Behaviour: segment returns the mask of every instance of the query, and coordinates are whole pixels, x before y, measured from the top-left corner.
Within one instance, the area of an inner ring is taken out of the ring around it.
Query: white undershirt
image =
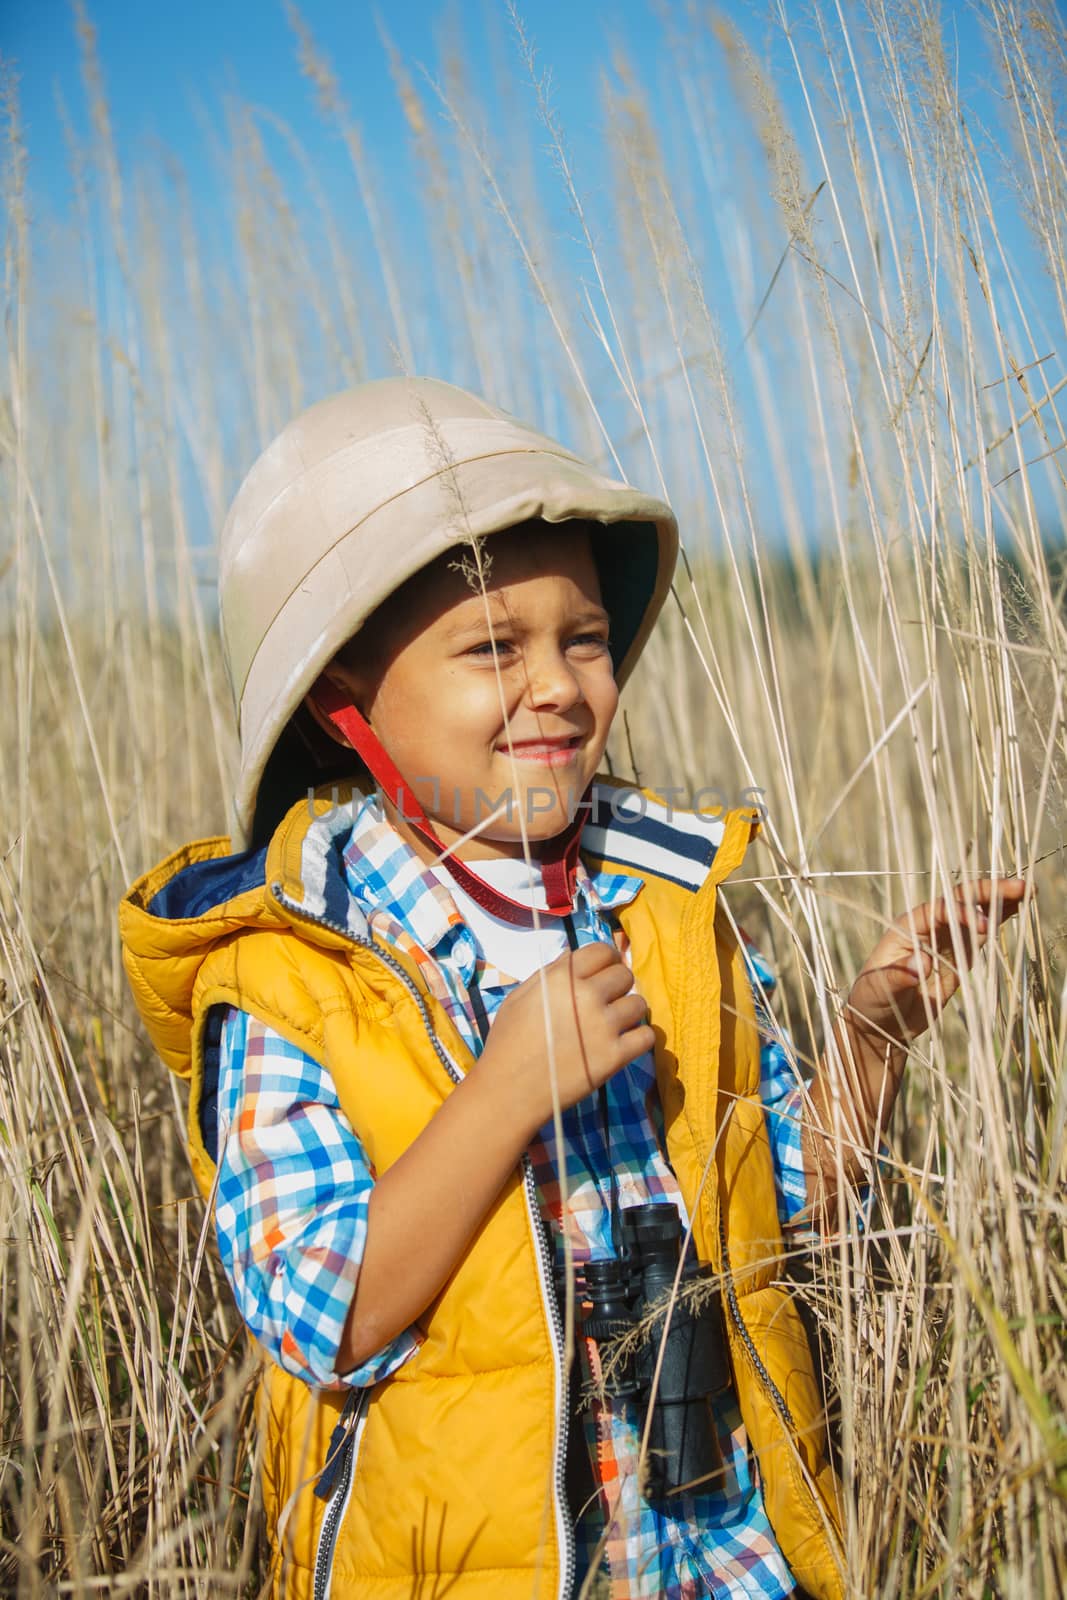
[[[474,936],[486,961],[514,979],[522,981],[564,953],[568,947],[561,919],[554,916],[543,916],[539,930],[510,923],[484,909],[456,881],[442,864],[431,869],[434,875],[450,892],[460,914]],[[496,890],[526,906],[545,907],[541,864],[520,859],[501,858],[469,862],[469,869]]]

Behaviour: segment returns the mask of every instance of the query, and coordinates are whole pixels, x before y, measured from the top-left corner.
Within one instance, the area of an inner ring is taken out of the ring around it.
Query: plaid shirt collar
[[[366,797],[354,812],[352,828],[342,852],[346,886],[366,917],[372,932],[392,944],[405,944],[409,939],[437,963],[445,963],[468,985],[478,967],[478,950],[448,888],[438,880],[384,816],[377,794]],[[591,875],[580,858],[577,866],[575,919],[606,925],[606,914],[631,902],[643,886],[641,877],[602,870]],[[482,981],[492,981],[492,974],[484,971]]]

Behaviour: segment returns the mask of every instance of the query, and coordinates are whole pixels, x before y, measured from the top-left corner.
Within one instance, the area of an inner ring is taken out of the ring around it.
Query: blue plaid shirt
[[[220,1254],[242,1314],[255,1336],[285,1369],[316,1385],[369,1385],[388,1377],[419,1347],[417,1328],[402,1334],[358,1369],[338,1375],[334,1364],[362,1260],[373,1175],[326,1070],[258,1020],[228,1007],[222,1031],[219,1089],[219,1176],[216,1217]],[[614,1600],[696,1600],[696,1596],[786,1596],[794,1585],[770,1528],[736,1400],[729,1393],[715,1402],[724,1475],[713,1491],[672,1497],[670,1514],[638,1493],[639,1418],[631,1402],[606,1400],[588,1414],[585,1427],[603,1491],[577,1527],[579,1581],[601,1542],[600,1561],[610,1573]],[[543,1207],[562,1260],[564,1208],[576,1262],[612,1256],[609,1198],[613,1173],[622,1206],[668,1200],[685,1212],[676,1180],[662,1153],[662,1123],[651,1057],[642,1057],[607,1081],[607,1129],[594,1096],[563,1112],[563,1150],[548,1125],[529,1150]],[[379,938],[411,955],[474,1055],[483,1047],[469,994],[476,983],[490,1022],[514,981],[488,964],[448,891],[367,800],[358,811],[343,855],[347,887]],[[783,1222],[790,1223],[807,1203],[800,1135],[801,1088],[794,1063],[766,1005],[775,979],[748,942],[744,943],[761,1031],[761,1079]],[[613,939],[612,913],[641,891],[639,876],[580,870],[573,924],[579,944]]]

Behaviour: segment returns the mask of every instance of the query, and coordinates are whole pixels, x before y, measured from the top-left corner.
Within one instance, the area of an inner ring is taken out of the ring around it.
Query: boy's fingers
[[[569,951],[559,958],[560,962],[570,962],[572,973],[577,977],[585,977],[592,976],[611,967],[624,967],[620,954],[613,944],[598,941],[584,946],[573,952]]]
[[[619,1058],[619,1067],[625,1066],[653,1049],[655,1045],[655,1034],[652,1026],[646,1023],[642,1023],[621,1033],[618,1040]]]
[[[613,1021],[618,1025],[620,1033],[628,1031],[647,1021],[648,1007],[642,996],[635,991],[614,1001],[610,1008]]]
[[[1002,915],[1009,915],[1017,911],[1026,891],[1026,880],[1020,877],[1005,878],[989,878],[967,881],[957,886],[953,899],[957,906],[979,907],[988,912],[995,902],[1000,906]],[[944,907],[946,902],[942,900],[940,904]]]
[[[951,898],[942,897],[912,908],[896,921],[898,926],[905,934],[919,937],[954,924],[973,926],[979,934],[986,931],[992,906],[997,905],[997,920],[1002,922],[1018,912],[1027,888],[1026,879],[1014,878],[972,880],[958,885]]]
[[[634,979],[631,970],[624,964],[620,962],[593,975],[592,981],[595,986],[595,992],[603,1003],[610,1003],[630,993],[634,988]]]

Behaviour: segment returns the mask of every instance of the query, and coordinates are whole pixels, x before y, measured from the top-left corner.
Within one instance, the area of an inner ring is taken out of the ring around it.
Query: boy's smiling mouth
[[[542,736],[531,740],[511,740],[510,751],[506,741],[497,745],[497,752],[507,757],[510,753],[516,760],[543,766],[559,766],[568,764],[574,759],[585,740],[582,734],[551,737]]]

